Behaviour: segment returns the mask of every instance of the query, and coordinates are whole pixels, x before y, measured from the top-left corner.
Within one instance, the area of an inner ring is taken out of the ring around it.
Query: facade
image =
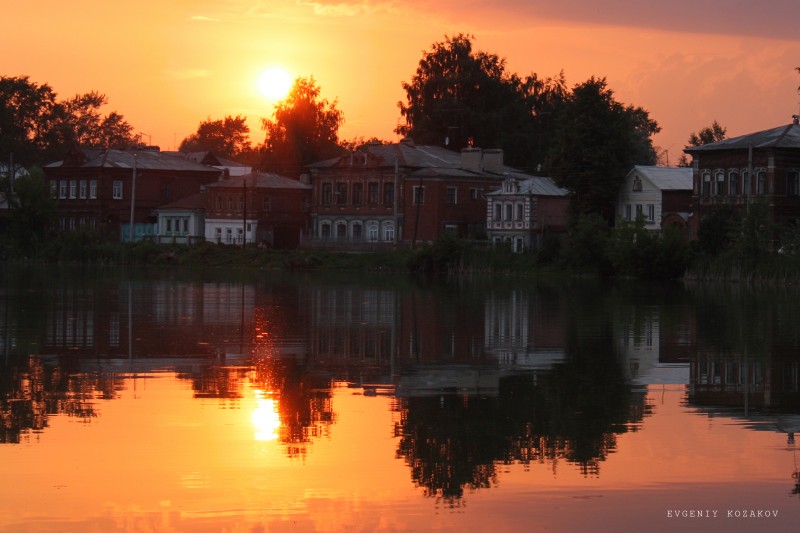
[[[190,244],[205,241],[205,210],[206,196],[203,192],[193,195],[165,205],[155,210],[157,218],[157,233],[155,239],[157,243]]]
[[[435,240],[445,233],[466,237],[483,235],[485,228],[486,193],[498,188],[509,169],[502,164],[502,151],[467,148],[458,153],[436,146],[415,145],[410,139],[391,144],[371,143],[348,155],[311,165],[309,178],[313,189],[311,204],[311,238],[304,243],[309,246],[327,246],[347,248],[406,245]]]
[[[157,218],[154,210],[163,205],[198,193],[202,186],[218,179],[221,170],[205,166],[152,149],[136,150],[88,149],[75,152],[63,161],[46,166],[44,171],[53,195],[57,199],[59,214],[58,231],[73,231],[83,228],[93,231],[105,231],[123,241],[153,238],[157,232]],[[134,230],[131,235],[131,215]]]
[[[205,239],[210,242],[225,244],[254,244],[277,248],[296,248],[301,240],[308,232],[311,186],[289,178],[269,173],[252,173],[247,175],[233,176],[208,185],[205,192]]]
[[[688,230],[693,183],[692,179],[693,171],[688,167],[635,166],[627,175],[621,188],[617,204],[617,218],[629,222],[637,221],[639,215],[643,217],[645,228],[649,230],[659,230],[669,226],[679,226],[685,234]]]
[[[695,236],[699,224],[705,215],[718,206],[729,205],[744,211],[751,202],[763,202],[768,208],[770,225],[792,223],[800,216],[800,126],[796,117],[792,124],[686,149],[686,153],[692,156],[693,176],[692,210],[694,215],[690,222]]]
[[[566,231],[569,203],[568,191],[555,185],[552,179],[547,177],[532,177],[519,173],[504,180],[500,189],[487,194],[486,226],[489,238],[493,244],[510,243],[514,252],[522,252],[526,250],[540,248],[545,235],[554,233],[559,234]]]

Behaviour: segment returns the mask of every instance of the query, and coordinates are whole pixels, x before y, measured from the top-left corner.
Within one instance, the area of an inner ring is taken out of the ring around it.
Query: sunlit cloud
[[[301,6],[311,7],[316,15],[322,16],[345,17],[350,17],[380,13],[391,13],[397,11],[392,2],[372,2],[368,1],[354,2],[341,2],[321,0],[316,1],[306,0],[297,0],[297,4]]]
[[[165,71],[165,74],[169,77],[174,79],[183,80],[195,79],[207,77],[211,75],[210,71],[203,69],[186,69],[182,70],[175,70]]]
[[[201,15],[196,15],[188,18],[188,20],[192,21],[207,22],[218,22],[221,20],[220,19],[212,17]]]

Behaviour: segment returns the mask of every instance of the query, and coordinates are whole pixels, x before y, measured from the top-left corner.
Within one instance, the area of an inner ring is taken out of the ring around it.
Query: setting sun
[[[261,95],[265,98],[272,101],[283,99],[289,92],[293,84],[293,80],[291,76],[285,69],[278,67],[273,67],[263,71],[258,78],[258,89]]]

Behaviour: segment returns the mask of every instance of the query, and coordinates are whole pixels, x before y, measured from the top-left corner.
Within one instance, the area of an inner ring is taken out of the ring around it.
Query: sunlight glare
[[[280,416],[278,410],[277,402],[263,391],[259,390],[255,390],[256,402],[256,407],[252,415],[252,422],[256,430],[255,439],[261,441],[274,440],[278,438],[278,430],[281,425]]]
[[[274,101],[282,99],[289,93],[293,84],[293,80],[291,76],[285,69],[278,67],[273,67],[263,71],[258,78],[258,87],[259,91],[264,98]]]

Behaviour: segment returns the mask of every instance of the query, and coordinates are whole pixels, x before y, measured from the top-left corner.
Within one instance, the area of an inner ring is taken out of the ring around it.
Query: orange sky
[[[44,0],[29,2],[1,0],[4,14],[0,42],[0,75],[28,75],[36,83],[48,83],[63,98],[95,89],[109,96],[108,110],[120,111],[147,141],[172,150],[204,120],[239,114],[249,117],[252,141],[263,141],[259,118],[271,116],[271,104],[258,94],[256,81],[263,68],[280,64],[294,76],[314,76],[327,99],[337,99],[346,121],[340,132],[342,138],[373,137],[396,140],[392,132],[399,119],[397,102],[405,97],[400,83],[410,80],[423,51],[447,35],[463,32],[474,34],[476,48],[505,57],[510,72],[551,76],[563,70],[570,86],[594,76],[605,77],[620,102],[644,107],[663,128],[654,143],[669,151],[669,162],[675,164],[689,134],[717,120],[734,136],[787,123],[799,112],[800,48],[793,25],[800,19],[800,4],[794,0],[748,2],[676,0],[657,4],[618,0],[599,3],[586,0],[500,0],[496,2],[393,0],[272,1],[216,0],[120,3],[79,0],[67,3]]]

